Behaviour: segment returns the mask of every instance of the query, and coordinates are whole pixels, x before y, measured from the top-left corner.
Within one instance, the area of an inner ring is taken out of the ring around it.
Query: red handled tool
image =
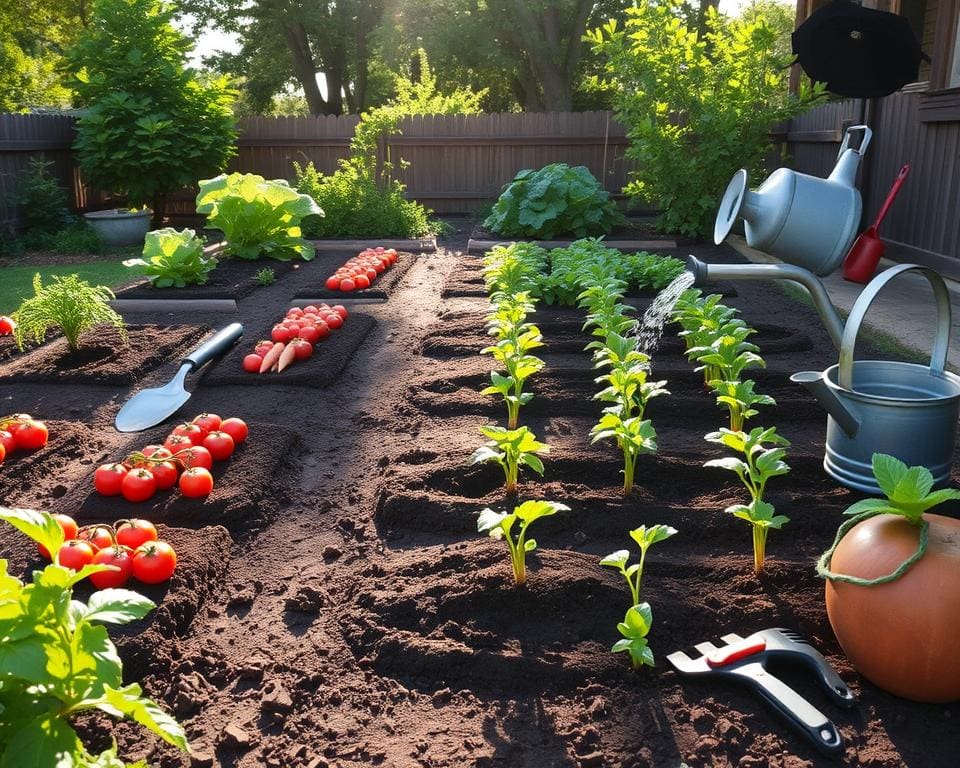
[[[910,165],[904,165],[900,171],[873,225],[859,235],[845,258],[843,269],[844,278],[851,281],[865,284],[871,279],[884,252],[884,243],[879,237],[877,231],[910,171]]]

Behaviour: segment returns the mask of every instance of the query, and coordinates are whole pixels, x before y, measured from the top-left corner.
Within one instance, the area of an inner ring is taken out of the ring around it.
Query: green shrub
[[[58,180],[49,170],[54,163],[35,156],[30,158],[26,169],[21,176],[12,200],[19,208],[20,220],[28,233],[54,233],[74,223],[75,219],[68,210],[69,202],[68,192],[60,184]]]
[[[568,234],[583,237],[608,233],[625,220],[608,194],[585,166],[571,167],[563,163],[552,163],[536,171],[528,169],[520,171],[504,189],[489,215],[484,221],[484,226],[501,235],[535,237],[550,239],[558,235]]]
[[[217,260],[212,257],[205,257],[203,250],[203,242],[192,229],[176,230],[170,227],[146,233],[142,257],[123,261],[124,266],[135,269],[140,273],[148,277],[152,285],[157,288],[174,287],[180,288],[189,285],[203,285],[208,281],[208,273],[217,267]]]
[[[22,244],[27,250],[44,251],[49,251],[60,254],[99,254],[104,252],[104,244],[97,232],[82,219],[77,219],[73,224],[56,232],[38,231],[34,230],[26,232],[21,239]]]
[[[787,85],[792,57],[782,53],[777,33],[760,18],[731,19],[710,8],[705,18],[706,33],[701,39],[694,25],[684,24],[684,5],[678,0],[651,0],[627,9],[624,26],[612,21],[587,35],[595,52],[606,57],[608,81],[615,86],[615,107],[618,119],[627,126],[630,146],[625,155],[637,163],[625,191],[636,199],[657,204],[664,210],[658,226],[665,231],[695,237],[710,233],[722,193],[735,170],[745,166],[756,178],[762,173],[764,156],[771,147],[770,128],[820,102],[825,92],[821,84],[809,89],[802,87],[799,96],[789,95]]]
[[[196,199],[196,212],[208,215],[208,226],[223,231],[227,242],[226,252],[236,257],[253,260],[265,256],[282,261],[287,261],[298,256],[306,260],[314,258],[314,249],[301,236],[300,220],[311,215],[323,216],[324,212],[309,195],[299,193],[283,180],[269,181],[258,175],[234,173],[229,175],[223,174],[212,179],[199,181],[200,191]]]
[[[87,183],[122,196],[131,206],[152,205],[155,225],[160,225],[166,196],[222,170],[234,152],[235,123],[231,108],[233,96],[224,77],[200,81],[186,63],[193,43],[172,26],[175,7],[157,0],[94,0],[91,21],[67,56],[79,101],[90,108],[78,121],[74,147]]]

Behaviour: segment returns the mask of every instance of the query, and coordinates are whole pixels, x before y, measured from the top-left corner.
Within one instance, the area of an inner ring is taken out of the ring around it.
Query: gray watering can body
[[[742,169],[735,174],[724,193],[715,223],[714,240],[718,245],[726,238],[738,217],[744,218],[746,239],[750,246],[819,275],[828,275],[838,267],[852,244],[859,227],[863,201],[854,183],[860,163],[873,135],[868,126],[855,126],[847,129],[839,151],[837,162],[829,177],[825,179],[781,168],[772,173],[757,190],[749,191],[747,170]],[[857,149],[850,148],[851,135],[863,131],[863,137]]]

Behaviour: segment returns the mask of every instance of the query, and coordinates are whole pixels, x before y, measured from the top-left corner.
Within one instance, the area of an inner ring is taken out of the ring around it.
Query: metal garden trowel
[[[143,390],[137,393],[125,403],[116,416],[115,425],[117,430],[123,432],[139,432],[160,423],[177,411],[192,395],[184,387],[186,375],[200,368],[207,362],[223,354],[233,346],[243,335],[243,326],[239,323],[232,323],[221,330],[190,353],[184,358],[179,369],[169,383],[162,387]]]

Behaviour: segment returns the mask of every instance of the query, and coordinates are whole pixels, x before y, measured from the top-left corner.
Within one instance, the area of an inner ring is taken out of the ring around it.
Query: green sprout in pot
[[[524,586],[526,579],[525,557],[527,553],[535,550],[537,545],[535,540],[526,537],[528,527],[537,519],[555,514],[560,511],[569,511],[569,507],[562,504],[539,500],[530,500],[517,506],[512,513],[500,513],[486,507],[478,517],[478,532],[487,534],[492,538],[506,540],[509,548],[514,581],[517,586]],[[513,527],[519,521],[519,528],[515,536],[513,533]]]
[[[639,671],[644,665],[655,666],[654,657],[646,639],[652,624],[652,609],[648,603],[641,603],[628,609],[624,618],[616,627],[623,637],[613,645],[611,652],[628,652],[634,669]]]
[[[54,276],[51,283],[46,286],[42,284],[41,276],[38,272],[33,279],[34,296],[24,300],[13,316],[16,323],[15,338],[19,348],[23,350],[25,338],[32,337],[37,344],[42,343],[48,330],[59,328],[62,332],[70,351],[77,351],[81,334],[100,324],[106,324],[115,328],[122,342],[126,344],[127,339],[126,328],[123,318],[109,306],[109,302],[115,298],[114,293],[106,286],[93,286],[76,275]]]
[[[630,552],[625,549],[614,552],[601,559],[600,565],[615,568],[621,573],[626,581],[631,593],[631,604],[636,605],[640,603],[641,592],[645,560],[647,552],[652,545],[665,540],[676,534],[677,530],[667,525],[657,524],[649,527],[641,526],[629,532],[630,537],[640,546],[640,561],[629,566]]]
[[[265,287],[271,285],[276,282],[276,274],[274,269],[266,267],[259,270],[256,274],[256,279],[259,284],[260,285]]]
[[[606,412],[591,430],[592,443],[604,439],[615,439],[624,454],[624,480],[623,493],[625,497],[632,492],[637,461],[640,454],[653,454],[657,452],[656,432],[650,420],[644,420],[639,417],[624,418],[620,412]]]
[[[469,465],[490,461],[498,463],[503,469],[505,477],[505,495],[514,495],[517,491],[519,468],[521,464],[530,468],[542,476],[544,472],[544,464],[537,454],[545,454],[549,452],[549,446],[538,441],[532,431],[526,426],[511,430],[496,426],[480,426],[480,432],[489,439],[489,442],[477,449],[468,460]]]

